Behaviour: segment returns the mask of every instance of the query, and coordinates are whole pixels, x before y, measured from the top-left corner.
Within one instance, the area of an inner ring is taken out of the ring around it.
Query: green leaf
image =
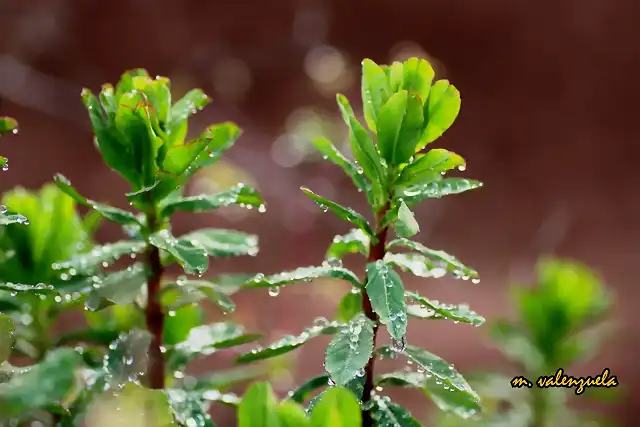
[[[482,182],[461,178],[448,178],[437,181],[431,182],[425,184],[412,186],[402,189],[397,192],[397,197],[402,198],[407,204],[411,206],[427,199],[435,199],[450,195],[458,194],[479,188],[483,186]]]
[[[14,119],[10,117],[2,116],[4,117],[0,117],[0,135],[11,133],[15,134],[18,130],[18,122]]]
[[[189,334],[191,329],[202,324],[204,321],[204,314],[202,308],[195,304],[184,306],[176,310],[169,310],[165,317],[163,334],[164,340],[164,344],[169,345],[174,345],[185,340]]]
[[[412,162],[404,168],[396,182],[397,186],[407,186],[425,184],[438,180],[442,174],[457,167],[461,171],[466,168],[466,162],[462,157],[455,153],[442,149],[432,149]]]
[[[13,346],[15,339],[14,334],[15,330],[15,326],[13,320],[8,316],[0,313],[0,364],[7,360],[11,354]]]
[[[458,305],[440,303],[436,301],[429,300],[414,292],[409,291],[405,293],[407,297],[415,300],[422,306],[434,312],[434,317],[439,319],[439,317],[451,320],[457,323],[459,322],[471,324],[475,326],[480,326],[485,322],[485,318],[469,309],[468,305],[464,304]]]
[[[54,182],[61,190],[72,198],[77,202],[93,209],[99,213],[106,219],[122,225],[141,225],[139,221],[133,213],[117,208],[92,201],[80,195],[67,178],[60,174],[57,174],[54,178]]]
[[[371,202],[372,201],[371,186],[367,181],[359,170],[358,167],[349,160],[326,138],[316,138],[312,141],[316,148],[324,157],[343,169],[346,174],[350,177],[358,189],[364,190]]]
[[[344,388],[348,390],[359,400],[361,399],[364,391],[365,378],[363,374],[363,376],[357,376],[345,384]],[[317,403],[318,403],[330,388],[336,387],[335,383],[331,380],[328,381],[329,388],[324,390],[320,393],[312,398],[309,402],[306,409],[307,414],[310,414]]]
[[[194,89],[190,91],[183,97],[174,104],[171,108],[171,119],[172,123],[176,123],[184,121],[190,116],[201,110],[211,102],[211,99],[200,89]]]
[[[305,329],[301,334],[296,336],[290,335],[286,336],[275,342],[266,348],[258,347],[249,352],[243,354],[236,359],[236,362],[244,363],[276,357],[292,351],[305,344],[312,339],[321,335],[331,335],[336,333],[343,324],[338,322],[327,322],[325,318],[323,321],[317,320],[313,326]]]
[[[446,273],[446,269],[436,266],[433,261],[420,254],[408,253],[395,253],[387,252],[384,258],[384,262],[394,267],[397,267],[406,272],[410,272],[416,276],[426,278],[438,278],[443,277]]]
[[[207,412],[203,408],[201,402],[196,399],[191,395],[183,390],[167,390],[166,393],[171,409],[176,421],[182,426],[191,427],[215,427],[213,421]]]
[[[245,255],[255,256],[258,252],[258,236],[234,230],[208,228],[198,230],[181,236],[180,240],[190,241],[195,245],[204,249],[209,256],[218,257],[238,256]]]
[[[407,345],[404,350],[404,354],[424,371],[424,376],[430,380],[425,386],[431,395],[437,395],[440,400],[449,395],[448,404],[454,404],[451,402],[464,402],[464,407],[460,408],[455,412],[461,415],[464,414],[469,417],[477,413],[479,406],[479,397],[471,388],[464,378],[449,364],[437,356],[423,349],[413,346]],[[390,354],[395,350],[385,347],[380,350],[381,355]],[[438,403],[438,399],[434,399],[435,403]]]
[[[373,400],[373,406],[371,411],[373,419],[374,419],[379,427],[421,427],[421,424],[416,420],[413,417],[409,411],[401,405],[391,402],[388,397],[382,397],[376,396]]]
[[[128,382],[133,382],[142,374],[147,373],[148,357],[148,350],[152,338],[149,332],[140,330],[134,330],[127,333],[123,333],[109,346],[109,350],[105,356],[103,366],[105,378],[110,385],[117,388]]]
[[[321,375],[310,379],[301,385],[294,391],[290,392],[288,395],[290,400],[301,404],[305,401],[309,394],[320,388],[326,387],[329,383],[330,377],[326,374]]]
[[[260,194],[253,188],[244,184],[240,184],[226,191],[211,195],[203,195],[181,198],[162,204],[162,211],[161,216],[168,217],[177,211],[192,212],[202,212],[214,210],[221,207],[225,207],[237,204],[243,206],[250,206],[259,207],[263,206],[264,202]]]
[[[0,212],[0,225],[21,224],[29,225],[29,220],[25,216],[9,211]]]
[[[392,94],[386,74],[382,68],[369,59],[362,60],[362,75],[361,88],[364,113],[366,121],[370,130],[376,133],[376,124],[378,124],[380,111]]]
[[[368,235],[364,233],[361,229],[352,229],[347,234],[340,236],[335,236],[330,247],[329,248],[325,257],[327,259],[342,259],[346,254],[359,253],[366,257],[368,256],[370,241],[371,240]]]
[[[277,400],[270,385],[266,383],[255,383],[249,388],[243,398],[238,410],[238,427],[280,427],[279,419],[277,410],[278,406]]]
[[[359,402],[349,390],[339,387],[334,387],[327,390],[311,412],[310,427],[360,427],[362,423],[361,412]]]
[[[330,210],[342,219],[351,223],[366,233],[370,236],[374,236],[375,234],[366,219],[360,214],[353,209],[344,207],[332,201],[318,195],[305,187],[301,187],[302,192],[319,205],[324,211]]]
[[[402,79],[401,88],[406,90],[410,93],[415,93],[420,99],[423,105],[425,104],[428,98],[435,73],[430,64],[425,59],[419,59],[414,57],[407,60],[402,64],[402,69],[400,70],[402,74]]]
[[[424,114],[426,125],[419,144],[416,151],[420,151],[428,144],[434,141],[442,135],[454,122],[458,115],[461,105],[461,100],[459,91],[446,80],[437,80],[430,89],[428,101],[425,106]]]
[[[383,165],[383,160],[380,156],[369,133],[366,131],[355,117],[353,110],[347,98],[339,94],[337,100],[342,113],[343,119],[349,128],[349,139],[352,151],[355,159],[371,182],[373,195],[374,207],[379,207],[385,200],[384,184],[386,181],[386,165]]]
[[[22,294],[20,293],[39,295],[45,295],[55,293],[53,286],[41,284],[37,285],[29,285],[14,283],[0,283],[0,291],[5,291],[10,292],[13,294]]]
[[[377,125],[378,147],[387,164],[396,166],[406,162],[413,156],[423,128],[423,114],[422,101],[414,95],[403,90],[392,95],[387,102],[380,110]]]
[[[277,408],[280,427],[308,427],[309,423],[304,410],[302,407],[291,401],[282,401]]]
[[[108,273],[101,279],[95,276],[91,293],[98,297],[103,298],[118,305],[124,305],[131,304],[140,294],[142,286],[147,282],[147,271],[144,264],[138,262],[124,270]],[[94,310],[97,308],[87,304],[87,308]]]
[[[370,300],[373,309],[378,315],[380,322],[388,327],[390,335],[397,340],[403,340],[406,334],[407,322],[407,309],[404,294],[404,289],[403,284],[398,274],[382,261],[380,260],[368,264],[366,269],[367,271],[367,277],[366,290]]]
[[[362,295],[359,290],[354,288],[344,295],[339,304],[336,315],[336,320],[342,322],[348,322],[357,315],[363,311],[362,302]]]
[[[149,237],[149,243],[158,248],[166,251],[176,258],[187,274],[203,274],[208,268],[208,259],[206,250],[200,245],[196,245],[193,241],[185,239],[177,239],[171,235],[169,231],[165,229],[155,233]]]
[[[312,280],[325,277],[328,278],[334,278],[348,281],[356,287],[360,287],[360,282],[356,275],[348,269],[341,267],[333,267],[328,265],[324,265],[319,267],[302,267],[289,272],[285,272],[269,276],[259,273],[246,283],[245,287],[251,288],[262,287],[278,287],[303,282],[308,282]]]
[[[236,368],[221,370],[217,370],[210,373],[198,376],[196,380],[197,382],[193,387],[189,386],[189,390],[202,391],[209,401],[212,393],[215,396],[212,390],[222,390],[227,389],[239,383],[245,382],[249,380],[254,380],[267,374],[268,372],[268,367],[257,365],[248,366],[244,365]],[[226,401],[229,400],[227,395]]]
[[[474,270],[466,266],[453,256],[439,250],[432,250],[417,242],[401,238],[389,242],[386,248],[389,250],[396,247],[406,247],[416,251],[427,257],[431,258],[442,264],[441,267],[446,269],[464,280],[471,278],[477,279],[478,273]]]
[[[118,329],[106,329],[88,328],[86,329],[81,329],[72,331],[58,336],[55,342],[55,346],[61,346],[78,343],[86,343],[103,345],[107,346],[118,338],[121,331]]]
[[[344,385],[348,382],[356,377],[364,368],[372,354],[374,342],[373,329],[373,323],[363,314],[354,318],[335,335],[329,344],[326,351],[325,368],[334,382],[338,385]]]
[[[416,372],[398,372],[394,373],[384,374],[377,379],[376,384],[417,388],[426,394],[442,411],[451,412],[464,419],[467,419],[479,413],[482,409],[475,394],[461,393],[447,386],[446,388],[439,384],[440,380],[424,373]]]
[[[13,376],[10,381],[0,384],[0,420],[19,416],[27,411],[43,408],[49,405],[64,404],[75,390],[77,383],[76,372],[81,362],[81,357],[77,352],[71,349],[56,349],[49,353],[42,362],[31,367],[27,372]]]
[[[121,241],[93,247],[90,252],[86,253],[75,254],[70,260],[54,264],[54,269],[74,269],[80,274],[90,274],[125,256],[131,256],[133,259],[138,254],[142,253],[146,246],[145,242],[139,241]]]
[[[202,280],[191,280],[179,278],[175,283],[167,284],[163,287],[162,294],[162,303],[164,307],[170,310],[174,310],[189,304],[193,304],[205,298],[207,298],[219,307],[225,313],[235,311],[235,304],[223,290],[213,282]]]
[[[258,334],[250,334],[245,332],[244,328],[236,324],[229,322],[221,322],[197,327],[191,329],[186,339],[172,347],[168,353],[168,365],[178,369],[185,365],[196,357],[202,355],[208,355],[213,353],[219,349],[228,348],[255,341],[263,337]]]
[[[400,237],[404,237],[406,238],[411,237],[419,232],[419,225],[416,220],[413,213],[407,206],[404,202],[401,202],[398,212],[398,219],[395,224],[395,228],[396,234]]]

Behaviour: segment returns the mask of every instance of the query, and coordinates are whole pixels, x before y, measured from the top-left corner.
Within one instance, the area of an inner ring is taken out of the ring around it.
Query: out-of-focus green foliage
[[[450,416],[439,417],[436,424],[442,427],[559,427],[610,426],[610,422],[590,413],[578,412],[572,409],[568,398],[577,389],[555,388],[538,388],[535,384],[539,376],[553,376],[560,367],[566,375],[571,375],[571,368],[594,357],[606,339],[611,337],[612,324],[609,318],[613,301],[612,297],[595,273],[582,264],[573,261],[545,258],[537,266],[537,286],[516,286],[512,288],[512,297],[517,316],[515,321],[503,320],[494,322],[491,328],[493,341],[507,358],[515,364],[516,368],[510,376],[490,373],[470,375],[470,381],[481,397],[486,409],[481,417],[472,421],[466,421]],[[616,388],[586,388],[583,398],[602,398],[614,401],[621,391]],[[533,388],[512,388],[511,378],[522,375],[534,383]],[[593,376],[602,373],[594,371]]]

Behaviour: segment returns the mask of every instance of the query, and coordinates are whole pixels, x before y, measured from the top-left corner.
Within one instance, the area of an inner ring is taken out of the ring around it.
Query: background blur
[[[272,272],[321,262],[333,234],[346,232],[348,226],[322,211],[299,191],[300,184],[363,212],[366,202],[337,167],[321,160],[310,147],[311,137],[324,135],[343,145],[347,137],[335,104],[335,92],[344,92],[359,110],[359,63],[366,56],[381,64],[415,55],[431,60],[439,78],[448,78],[461,90],[463,105],[457,123],[436,144],[462,154],[469,162],[465,175],[485,182],[483,189],[425,204],[416,213],[422,229],[417,238],[429,246],[451,252],[480,272],[481,284],[444,279],[421,282],[406,275],[407,287],[420,287],[422,294],[451,303],[466,303],[489,319],[510,314],[507,285],[529,281],[538,255],[548,253],[578,259],[597,269],[618,296],[619,335],[594,363],[573,369],[575,375],[594,375],[608,366],[626,388],[627,400],[608,410],[627,426],[636,420],[640,388],[640,324],[637,319],[640,248],[640,179],[636,170],[640,149],[640,2],[636,0],[366,0],[245,0],[227,1],[183,0],[0,0],[0,113],[20,120],[20,135],[3,141],[2,153],[10,158],[10,170],[1,175],[3,191],[17,184],[36,189],[60,171],[90,197],[126,208],[126,184],[103,164],[92,143],[89,122],[79,97],[83,85],[97,91],[103,82],[116,83],[123,70],[139,66],[172,79],[175,99],[193,87],[202,87],[215,101],[190,121],[194,137],[208,124],[231,119],[244,128],[244,135],[219,166],[198,177],[190,189],[195,192],[211,191],[243,180],[255,183],[268,201],[267,212],[227,210],[214,214],[178,218],[178,231],[205,226],[239,228],[261,236],[261,256],[216,262],[216,271]],[[297,333],[316,316],[330,317],[345,287],[317,280],[314,285],[284,288],[278,297],[269,297],[266,289],[239,295],[237,319],[273,339],[285,333]],[[418,324],[409,327],[409,342],[426,346],[463,371],[482,369],[508,370],[508,366],[488,344],[484,329],[438,322]],[[321,372],[326,340],[320,338],[281,364],[288,369],[273,377],[279,390],[287,390],[296,381]],[[430,408],[419,393],[397,395],[421,420]],[[106,225],[98,235],[102,241],[121,238],[119,228]],[[194,369],[211,369],[229,362],[216,354],[215,360]],[[361,273],[362,264],[348,264]]]

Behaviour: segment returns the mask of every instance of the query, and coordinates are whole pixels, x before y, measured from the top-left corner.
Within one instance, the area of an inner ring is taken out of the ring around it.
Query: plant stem
[[[165,377],[165,362],[162,350],[163,343],[164,315],[162,307],[159,299],[161,279],[164,271],[160,257],[160,252],[158,248],[149,244],[146,253],[148,266],[151,274],[147,282],[147,303],[145,311],[145,316],[147,328],[152,337],[149,347],[149,363],[147,375],[150,389],[164,389]],[[157,228],[157,217],[155,212],[147,215],[147,224],[152,231]]]
[[[546,390],[534,387],[533,392],[533,400],[532,405],[533,417],[531,427],[548,427],[547,420],[548,416],[547,395]]]
[[[376,234],[376,242],[370,244],[367,263],[375,262],[384,258],[387,233],[388,229],[385,227],[378,230]],[[374,388],[374,374],[375,354],[373,354],[365,367],[365,380],[362,399],[364,406],[370,401],[372,392]],[[373,309],[365,287],[362,288],[362,304],[365,315],[374,323],[373,333],[374,331],[373,345],[374,351],[376,347],[376,341],[379,324],[378,316]],[[362,427],[373,427],[374,423],[370,409],[363,409],[362,414]],[[377,223],[379,224],[389,208],[388,204],[376,214]]]

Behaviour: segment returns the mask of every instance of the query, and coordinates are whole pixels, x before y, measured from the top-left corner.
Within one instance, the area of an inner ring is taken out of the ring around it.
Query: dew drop
[[[268,291],[269,295],[273,297],[277,297],[280,293],[280,287],[278,286],[271,286]]]

